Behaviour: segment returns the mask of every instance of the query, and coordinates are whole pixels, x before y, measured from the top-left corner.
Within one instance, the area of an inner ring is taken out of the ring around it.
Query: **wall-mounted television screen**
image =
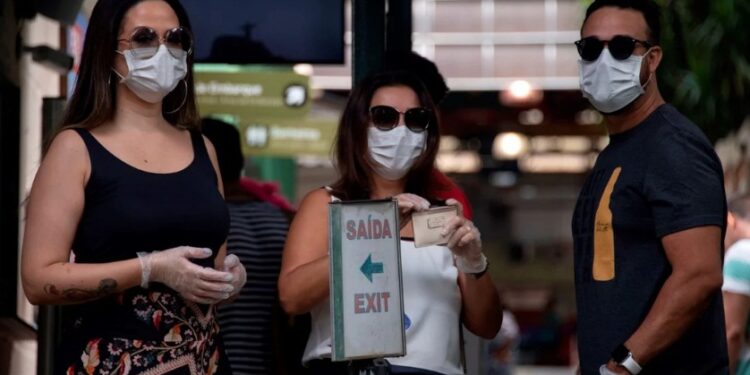
[[[189,15],[195,40],[195,61],[203,63],[256,64],[287,64],[302,63],[325,64],[344,64],[344,0],[181,0]]]

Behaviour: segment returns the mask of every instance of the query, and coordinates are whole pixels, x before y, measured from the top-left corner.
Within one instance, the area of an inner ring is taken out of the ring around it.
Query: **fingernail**
[[[234,288],[231,286],[226,286],[228,287],[224,288],[224,292],[230,293],[234,291]]]
[[[229,293],[225,293],[223,296],[223,299],[227,299],[231,296],[230,295]]]
[[[224,277],[225,282],[226,281],[233,281],[233,275],[229,274]]]
[[[203,252],[207,255],[211,255],[212,254],[212,250],[209,248],[202,248]]]

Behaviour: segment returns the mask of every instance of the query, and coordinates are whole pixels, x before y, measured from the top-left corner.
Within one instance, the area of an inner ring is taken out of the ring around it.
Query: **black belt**
[[[311,375],[390,375],[390,365],[385,359],[367,359],[337,362],[333,362],[329,359],[318,359],[309,361],[306,365]]]

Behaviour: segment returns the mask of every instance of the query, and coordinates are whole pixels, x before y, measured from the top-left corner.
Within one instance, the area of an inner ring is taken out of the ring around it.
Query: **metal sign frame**
[[[404,326],[403,283],[401,269],[400,242],[400,227],[397,202],[395,199],[339,202],[329,202],[330,303],[332,336],[332,361],[342,361],[355,359],[402,356],[406,354],[406,342]],[[359,240],[361,232],[354,235],[355,239],[349,239],[347,234],[351,235],[352,226],[347,227],[344,223],[358,218],[367,222],[365,242]],[[351,289],[357,284],[362,285],[372,284],[387,289],[388,296],[379,292],[353,294]],[[380,319],[368,314],[365,319],[347,312],[365,306],[361,295],[367,295],[367,309],[360,309],[360,312],[383,314]],[[379,237],[373,219],[378,220],[382,217],[381,228],[384,232],[385,224],[393,227],[390,238]],[[355,264],[360,272],[344,272],[345,263]],[[385,259],[390,259],[391,265],[384,268]],[[354,337],[364,331],[367,337]],[[381,320],[388,320],[388,324],[378,325]],[[347,332],[347,328],[355,330],[354,334]],[[377,297],[377,304],[372,302]],[[395,292],[399,296],[391,296]],[[386,220],[392,220],[389,225]]]

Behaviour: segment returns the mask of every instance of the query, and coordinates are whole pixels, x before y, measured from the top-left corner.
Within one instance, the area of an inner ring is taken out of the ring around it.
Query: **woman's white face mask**
[[[404,177],[419,158],[425,148],[426,142],[427,131],[417,132],[412,131],[402,124],[390,130],[381,130],[371,125],[368,130],[368,150],[375,172],[382,177],[389,180],[399,180]]]
[[[155,55],[147,59],[138,59],[136,50],[116,51],[124,56],[129,72],[124,77],[114,69],[115,73],[121,78],[120,83],[126,84],[130,90],[143,100],[150,103],[156,103],[160,101],[176,87],[179,82],[187,75],[187,52],[179,50],[180,57],[174,57],[163,43]]]

